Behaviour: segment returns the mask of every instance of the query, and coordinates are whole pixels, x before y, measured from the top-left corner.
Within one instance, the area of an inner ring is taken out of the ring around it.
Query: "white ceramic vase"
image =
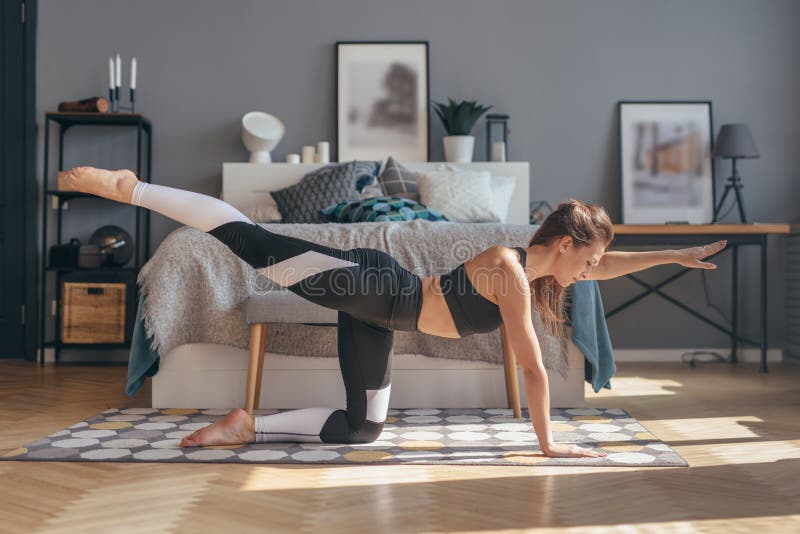
[[[285,132],[285,126],[280,120],[273,116],[263,112],[255,111],[245,114],[242,118],[242,139],[245,146],[251,153],[249,160],[250,163],[271,163],[272,159],[270,153],[275,147],[283,136]]]
[[[443,136],[445,159],[448,162],[456,162],[467,163],[472,161],[474,148],[474,136],[468,135],[456,135],[452,136]]]

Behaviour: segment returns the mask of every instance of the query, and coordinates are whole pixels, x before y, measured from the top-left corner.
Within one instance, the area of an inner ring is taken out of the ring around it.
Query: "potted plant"
[[[441,120],[447,135],[443,139],[446,162],[472,162],[474,146],[474,137],[470,133],[475,123],[485,112],[492,108],[479,105],[474,101],[465,101],[457,102],[448,97],[448,105],[433,101],[434,110]]]

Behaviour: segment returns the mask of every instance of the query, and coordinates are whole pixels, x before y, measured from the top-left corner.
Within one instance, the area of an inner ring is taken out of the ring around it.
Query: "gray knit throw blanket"
[[[244,303],[251,292],[253,269],[213,236],[185,225],[170,233],[139,272],[138,282],[144,293],[142,316],[147,336],[152,339],[152,348],[162,356],[180,344],[201,342],[223,344],[247,349],[249,343],[249,328],[244,318]],[[420,276],[431,276],[444,273],[493,245],[527,246],[537,226],[496,223],[433,222],[419,219],[410,221],[310,224],[265,223],[260,225],[272,232],[296,237],[341,249],[368,247],[385,250],[407,269]],[[419,354],[433,357],[503,363],[499,330],[458,339],[437,337],[419,332],[396,331],[394,337],[394,354]],[[333,357],[337,355],[336,328],[298,324],[272,324],[265,349],[269,352],[304,356]],[[543,332],[537,310],[533,309],[533,322],[542,350],[545,367],[557,371],[564,379],[567,373],[566,342]]]

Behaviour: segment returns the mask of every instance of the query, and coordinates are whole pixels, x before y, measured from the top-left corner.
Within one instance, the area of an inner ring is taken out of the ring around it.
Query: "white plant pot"
[[[474,136],[468,135],[458,135],[454,136],[443,136],[445,159],[448,162],[456,162],[467,163],[472,161],[474,148]]]

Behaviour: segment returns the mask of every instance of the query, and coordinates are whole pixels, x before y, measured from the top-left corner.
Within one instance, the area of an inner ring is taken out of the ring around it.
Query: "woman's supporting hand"
[[[552,457],[602,457],[607,455],[607,453],[601,451],[583,448],[573,444],[565,444],[553,443],[548,447],[542,449],[545,456]]]
[[[675,262],[686,267],[695,268],[712,269],[716,269],[718,265],[708,262],[701,261],[701,259],[717,253],[723,249],[727,245],[727,240],[722,240],[707,245],[675,250]]]

